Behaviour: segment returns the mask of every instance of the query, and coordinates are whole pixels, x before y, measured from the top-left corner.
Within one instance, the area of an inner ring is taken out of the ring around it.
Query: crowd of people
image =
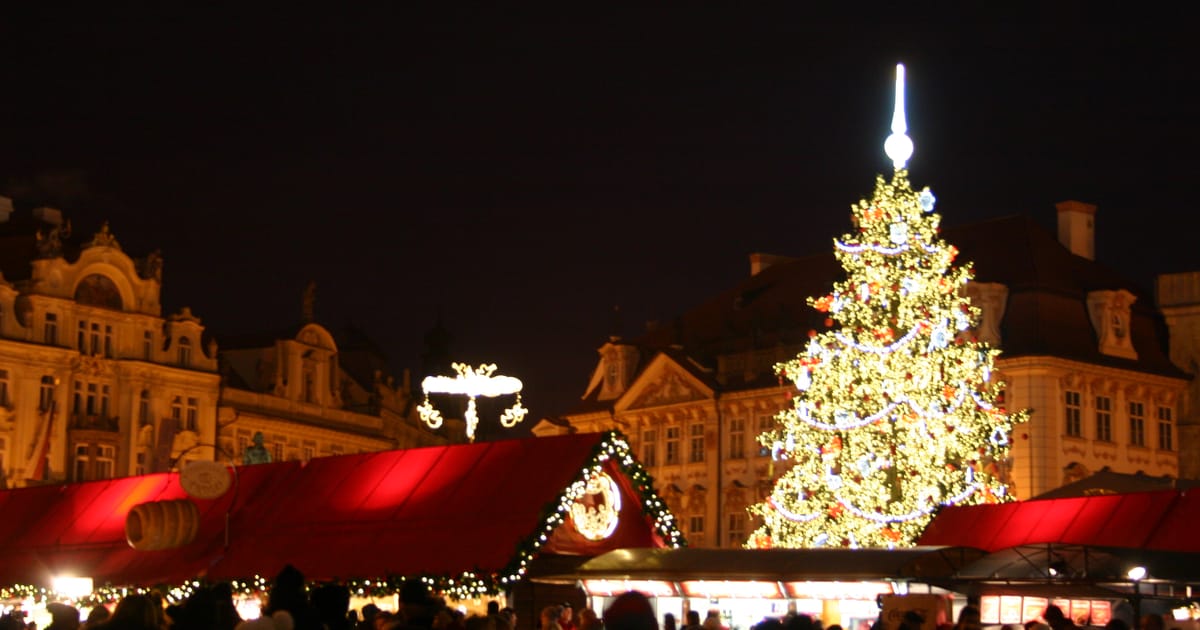
[[[303,573],[289,565],[278,574],[268,592],[261,616],[251,619],[242,619],[235,606],[233,592],[229,584],[223,583],[198,588],[183,602],[168,605],[158,592],[125,595],[111,611],[105,606],[95,606],[84,619],[77,607],[57,602],[46,605],[52,621],[40,630],[514,630],[517,618],[512,609],[501,609],[492,602],[486,614],[467,616],[430,592],[427,586],[418,580],[406,581],[399,594],[400,606],[395,610],[384,610],[370,603],[357,610],[350,609],[351,592],[345,585],[329,583],[306,589]],[[17,612],[0,616],[0,630],[39,630],[36,625]]]
[[[349,587],[330,583],[307,589],[303,575],[289,564],[275,578],[259,617],[245,620],[239,616],[231,587],[222,583],[196,589],[184,602],[167,605],[159,593],[137,593],[124,596],[111,611],[106,606],[94,606],[84,620],[78,608],[58,602],[46,605],[52,621],[41,630],[516,630],[517,618],[513,608],[501,608],[496,601],[489,602],[485,614],[467,615],[431,593],[425,584],[417,580],[406,581],[399,594],[399,608],[386,611],[371,603],[353,611]],[[660,626],[654,607],[645,595],[633,591],[617,596],[601,615],[585,607],[577,612],[569,602],[543,607],[536,622],[536,630],[729,630],[716,609],[709,610],[703,621],[698,610],[688,610],[683,624],[678,624],[674,614],[666,613]],[[764,618],[749,630],[844,630],[839,624],[823,626],[821,619],[805,614],[791,613],[785,616]],[[1039,620],[1005,626],[1000,630],[1081,630],[1089,620],[1074,621],[1057,606],[1049,605]],[[1145,614],[1135,623],[1130,613],[1118,610],[1104,626],[1104,630],[1168,630],[1163,615]],[[934,623],[935,630],[983,630],[978,606],[968,605],[962,608],[955,623]],[[18,614],[0,616],[0,630],[40,630]],[[906,611],[896,630],[924,630],[930,627],[918,612]],[[868,630],[883,630],[879,619]]]

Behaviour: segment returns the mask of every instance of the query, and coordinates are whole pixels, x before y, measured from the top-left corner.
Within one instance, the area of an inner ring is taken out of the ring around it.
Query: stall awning
[[[962,547],[925,546],[899,549],[856,549],[834,548],[798,549],[652,549],[642,548],[614,550],[589,560],[568,576],[547,576],[546,581],[557,579],[661,580],[680,582],[694,580],[792,581],[799,580],[911,580],[930,581],[949,578],[961,568],[983,557],[985,551]]]
[[[536,554],[596,555],[615,548],[636,546],[657,547],[673,542],[680,535],[621,436],[612,432],[390,451],[238,467],[234,487],[214,501],[187,498],[175,473],[91,482],[0,491],[0,585],[47,583],[52,575],[67,573],[93,577],[97,584],[130,585],[176,584],[190,578],[237,579],[274,575],[288,562],[312,579],[379,579],[391,576],[443,577],[458,583],[503,577]],[[162,551],[135,551],[125,542],[125,516],[140,502],[187,499],[199,507],[199,533],[193,543]],[[620,499],[622,508],[610,532],[595,540],[583,536],[563,510],[578,495],[580,505],[592,507]],[[584,479],[603,471],[616,485],[616,496],[597,498],[584,485]]]
[[[1049,544],[1140,549],[1182,552],[1200,552],[1200,538],[1194,535],[1194,524],[1200,516],[1200,493],[1166,490],[1158,491],[1037,500],[997,504],[945,507],[937,514],[917,542],[923,545],[960,545],[995,551],[1024,546]]]

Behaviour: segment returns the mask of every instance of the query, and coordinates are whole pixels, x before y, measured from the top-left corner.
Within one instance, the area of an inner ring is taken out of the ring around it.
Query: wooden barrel
[[[195,504],[188,500],[170,500],[143,503],[133,507],[127,515],[125,523],[125,532],[128,544],[133,548],[140,551],[150,551],[174,548],[188,544],[194,540],[198,532],[199,520],[199,511]]]

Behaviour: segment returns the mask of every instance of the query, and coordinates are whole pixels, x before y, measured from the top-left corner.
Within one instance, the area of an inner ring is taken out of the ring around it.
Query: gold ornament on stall
[[[516,402],[501,415],[500,422],[506,428],[511,428],[522,421],[529,411],[523,407],[520,394],[522,383],[518,378],[494,374],[497,368],[496,364],[483,364],[476,368],[463,363],[453,363],[452,367],[457,373],[455,377],[431,376],[424,378],[421,385],[426,399],[416,408],[420,417],[431,429],[441,428],[443,421],[442,414],[430,403],[429,394],[434,393],[464,395],[469,397],[468,406],[464,416],[468,441],[473,442],[478,421],[476,402],[478,396],[494,397],[516,394]]]
[[[570,514],[577,530],[587,539],[593,541],[603,540],[614,532],[619,521],[619,513],[621,506],[620,492],[615,481],[606,473],[598,473],[587,480],[582,494],[570,505]]]

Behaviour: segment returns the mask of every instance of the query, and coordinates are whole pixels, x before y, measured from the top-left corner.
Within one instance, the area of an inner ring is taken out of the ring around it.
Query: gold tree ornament
[[[422,380],[422,388],[426,398],[417,408],[420,418],[432,429],[440,428],[444,422],[443,415],[430,403],[429,394],[434,393],[468,396],[469,400],[464,416],[468,441],[473,442],[479,421],[476,405],[476,398],[482,396],[494,398],[504,395],[515,395],[517,401],[500,416],[501,426],[511,428],[525,419],[528,411],[522,404],[521,398],[522,382],[517,378],[494,374],[498,367],[494,364],[481,364],[476,368],[464,363],[452,363],[452,369],[457,372],[457,376],[429,376]]]

